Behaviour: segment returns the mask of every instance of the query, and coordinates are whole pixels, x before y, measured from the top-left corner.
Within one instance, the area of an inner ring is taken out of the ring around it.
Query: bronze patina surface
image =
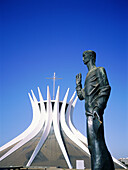
[[[96,54],[94,51],[88,50],[83,53],[83,61],[86,66],[87,64],[88,72],[85,81],[84,88],[82,88],[82,86],[81,82],[82,76],[80,72],[76,77],[76,89],[78,97],[81,100],[85,100],[85,108],[87,119],[87,130],[88,146],[91,156],[91,166],[92,170],[114,170],[114,164],[110,154],[107,148],[104,137],[104,133],[103,118],[104,110],[106,107],[108,99],[110,94],[111,88],[109,84],[106,72],[104,68],[102,67],[96,67],[95,62],[96,58]]]

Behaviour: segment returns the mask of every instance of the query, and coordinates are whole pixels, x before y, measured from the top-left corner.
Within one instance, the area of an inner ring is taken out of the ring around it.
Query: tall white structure
[[[55,99],[51,100],[49,89],[47,86],[47,100],[42,99],[43,98],[40,90],[38,86],[39,102],[31,89],[31,95],[29,92],[29,96],[31,103],[33,111],[33,118],[31,123],[29,127],[21,134],[0,148],[0,166],[17,166],[21,165],[29,167],[30,166],[50,166],[66,168],[73,169],[71,168],[76,168],[76,162],[81,159],[84,163],[85,168],[90,168],[90,155],[87,144],[87,138],[78,131],[75,127],[72,122],[72,116],[73,112],[77,99],[75,96],[75,91],[68,103],[67,101],[69,89],[67,91],[63,100],[64,101],[59,101],[59,95],[60,87],[58,87]],[[125,169],[127,168],[124,165],[114,158],[113,159],[115,163],[115,167]]]

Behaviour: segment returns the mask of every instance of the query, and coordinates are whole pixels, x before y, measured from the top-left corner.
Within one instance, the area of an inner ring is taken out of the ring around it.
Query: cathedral
[[[31,91],[31,95],[29,92],[29,96],[32,107],[33,113],[33,118],[31,123],[29,127],[21,134],[0,148],[0,167],[9,166],[23,166],[28,167],[35,166],[48,167],[67,168],[71,169],[77,167],[77,162],[82,161],[84,169],[88,169],[91,168],[91,161],[90,154],[88,149],[87,138],[76,129],[73,123],[72,118],[74,108],[77,101],[77,97],[75,97],[75,91],[68,103],[67,101],[69,90],[68,88],[67,91],[62,102],[59,99],[60,87],[58,87],[57,92],[55,98],[51,99],[49,88],[47,86],[47,98],[48,99],[44,100],[41,92],[38,86],[39,102],[37,99],[33,91]],[[126,168],[121,162],[117,160],[113,157],[114,165],[115,163],[115,168],[126,169]]]

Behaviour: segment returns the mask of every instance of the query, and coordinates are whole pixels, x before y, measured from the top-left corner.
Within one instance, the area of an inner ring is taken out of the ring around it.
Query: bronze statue
[[[82,77],[80,72],[76,77],[76,89],[78,97],[81,100],[85,99],[85,107],[87,119],[87,132],[88,146],[91,156],[91,166],[92,170],[114,170],[114,164],[110,154],[105,143],[104,135],[103,118],[104,109],[106,108],[106,105],[110,94],[111,88],[108,81],[105,69],[102,67],[96,67],[95,62],[96,58],[96,54],[94,51],[88,50],[83,53],[83,60],[84,64],[86,64],[88,68],[88,72],[85,81],[84,88],[82,88],[82,86],[81,81]]]

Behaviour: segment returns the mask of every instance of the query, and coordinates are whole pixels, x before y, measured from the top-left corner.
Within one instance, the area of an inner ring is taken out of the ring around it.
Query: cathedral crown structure
[[[21,134],[0,148],[0,167],[7,166],[17,166],[21,165],[26,167],[33,166],[53,167],[70,168],[68,169],[76,168],[76,162],[83,159],[85,168],[91,168],[90,158],[90,154],[88,148],[87,142],[87,138],[76,129],[72,121],[72,115],[76,104],[77,98],[75,95],[75,91],[68,103],[67,101],[69,90],[68,88],[67,91],[62,102],[59,99],[60,87],[58,87],[55,99],[51,100],[50,92],[49,90],[49,86],[47,86],[47,100],[44,99],[38,86],[39,102],[37,99],[33,91],[31,89],[31,95],[29,92],[29,97],[31,102],[33,113],[33,118],[31,123],[29,127]],[[114,158],[113,159],[117,168],[125,168],[125,166]]]

